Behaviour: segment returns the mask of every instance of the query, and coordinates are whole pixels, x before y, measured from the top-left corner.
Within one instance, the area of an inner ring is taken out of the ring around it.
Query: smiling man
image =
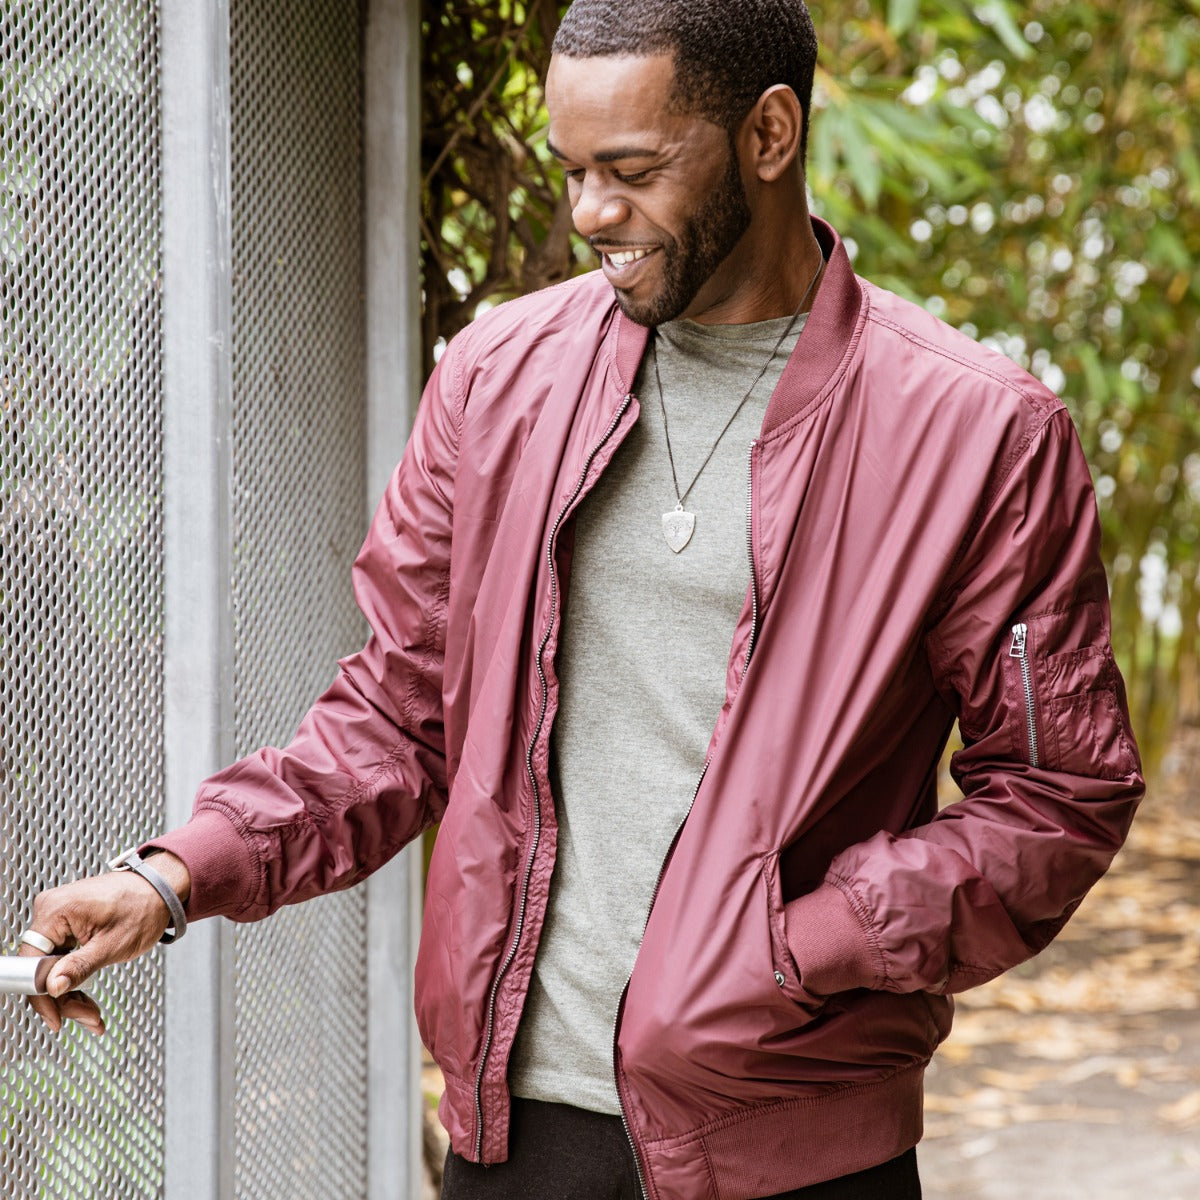
[[[679,47],[705,56],[702,63],[687,62],[674,48],[680,32],[673,5],[648,4],[635,22],[621,18],[616,31],[599,32],[606,17],[617,21],[617,13],[579,12],[604,6],[574,6],[560,29],[547,82],[551,151],[563,165],[576,228],[598,254],[624,315],[642,325],[655,326],[683,317],[711,324],[745,324],[792,312],[822,254],[807,221],[801,154],[805,143],[816,47],[808,15],[782,5],[772,63],[757,63],[753,74],[740,50],[758,54],[762,40],[724,16],[719,25],[736,39],[726,45],[738,65],[724,64],[720,80],[711,79],[710,46]],[[712,13],[694,14],[692,36],[713,36]],[[749,78],[781,81],[759,91]]]
[[[738,149],[728,132],[692,111],[676,112],[674,59],[670,54],[599,59],[560,56],[553,60],[547,83],[547,102],[552,115],[549,148],[563,164],[575,227],[596,251],[626,317],[650,327],[684,316],[700,317],[715,306],[711,320],[735,324],[738,315],[722,311],[756,272],[749,260],[755,239],[746,236],[755,227],[747,199]],[[798,130],[800,113],[779,92],[771,103]],[[810,257],[816,262],[820,252],[811,234],[804,232]],[[614,108],[618,110],[623,124],[614,126]]]
[[[603,271],[497,308],[453,340],[429,382],[414,431],[357,563],[354,585],[373,632],[285,748],[254,754],[203,784],[191,823],[148,844],[133,869],[44,893],[35,908],[31,945],[74,946],[35,1005],[54,1028],[67,1016],[99,1030],[99,1011],[73,988],[99,966],[145,952],[172,922],[217,915],[245,921],[360,880],[436,819],[442,823],[430,870],[417,979],[417,1019],[445,1077],[446,1200],[906,1200],[917,1196],[923,1070],[951,1024],[950,994],[987,980],[1043,948],[1120,848],[1143,786],[1111,647],[1092,483],[1063,404],[1022,370],[855,275],[837,233],[807,213],[803,162],[817,44],[801,0],[577,0],[560,27],[547,86],[552,151],[563,165],[576,226],[600,256]],[[937,766],[955,719],[966,742],[951,766],[964,799],[938,811]]]

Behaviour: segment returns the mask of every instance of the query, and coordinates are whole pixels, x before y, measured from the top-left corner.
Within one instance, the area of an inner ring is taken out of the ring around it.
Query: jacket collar
[[[863,290],[852,269],[845,247],[835,230],[822,219],[811,218],[815,234],[828,263],[796,351],[792,355],[767,408],[762,431],[765,435],[808,410],[826,389],[834,375],[838,373],[859,338],[859,316],[864,303]],[[614,299],[616,340],[613,365],[614,383],[623,394],[630,392],[648,342],[649,329],[630,320],[616,307]]]

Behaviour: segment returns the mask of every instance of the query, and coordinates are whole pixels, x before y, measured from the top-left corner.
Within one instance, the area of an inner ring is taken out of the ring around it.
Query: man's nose
[[[579,193],[572,208],[572,218],[577,231],[582,238],[589,238],[623,223],[629,219],[630,209],[628,202],[615,191],[607,181],[586,176],[580,186]]]

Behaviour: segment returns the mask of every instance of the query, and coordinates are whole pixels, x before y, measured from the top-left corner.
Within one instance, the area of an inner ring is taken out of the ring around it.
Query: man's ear
[[[788,85],[775,85],[765,91],[749,113],[743,125],[742,132],[748,154],[748,164],[762,182],[774,182],[790,170],[797,159],[802,139],[804,111],[794,91]]]

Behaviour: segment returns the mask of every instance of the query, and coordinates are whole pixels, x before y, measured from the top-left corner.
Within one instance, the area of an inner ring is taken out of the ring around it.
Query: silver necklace
[[[658,362],[657,341],[654,347],[654,372],[677,503],[676,508],[662,515],[662,524],[665,540],[672,551],[678,554],[689,544],[695,529],[696,514],[685,510],[685,502],[714,455],[721,441],[774,361],[781,347],[791,332],[820,276],[825,264],[822,260],[784,331],[780,336],[768,358],[730,416],[686,489],[681,494],[670,439],[668,421]]]

